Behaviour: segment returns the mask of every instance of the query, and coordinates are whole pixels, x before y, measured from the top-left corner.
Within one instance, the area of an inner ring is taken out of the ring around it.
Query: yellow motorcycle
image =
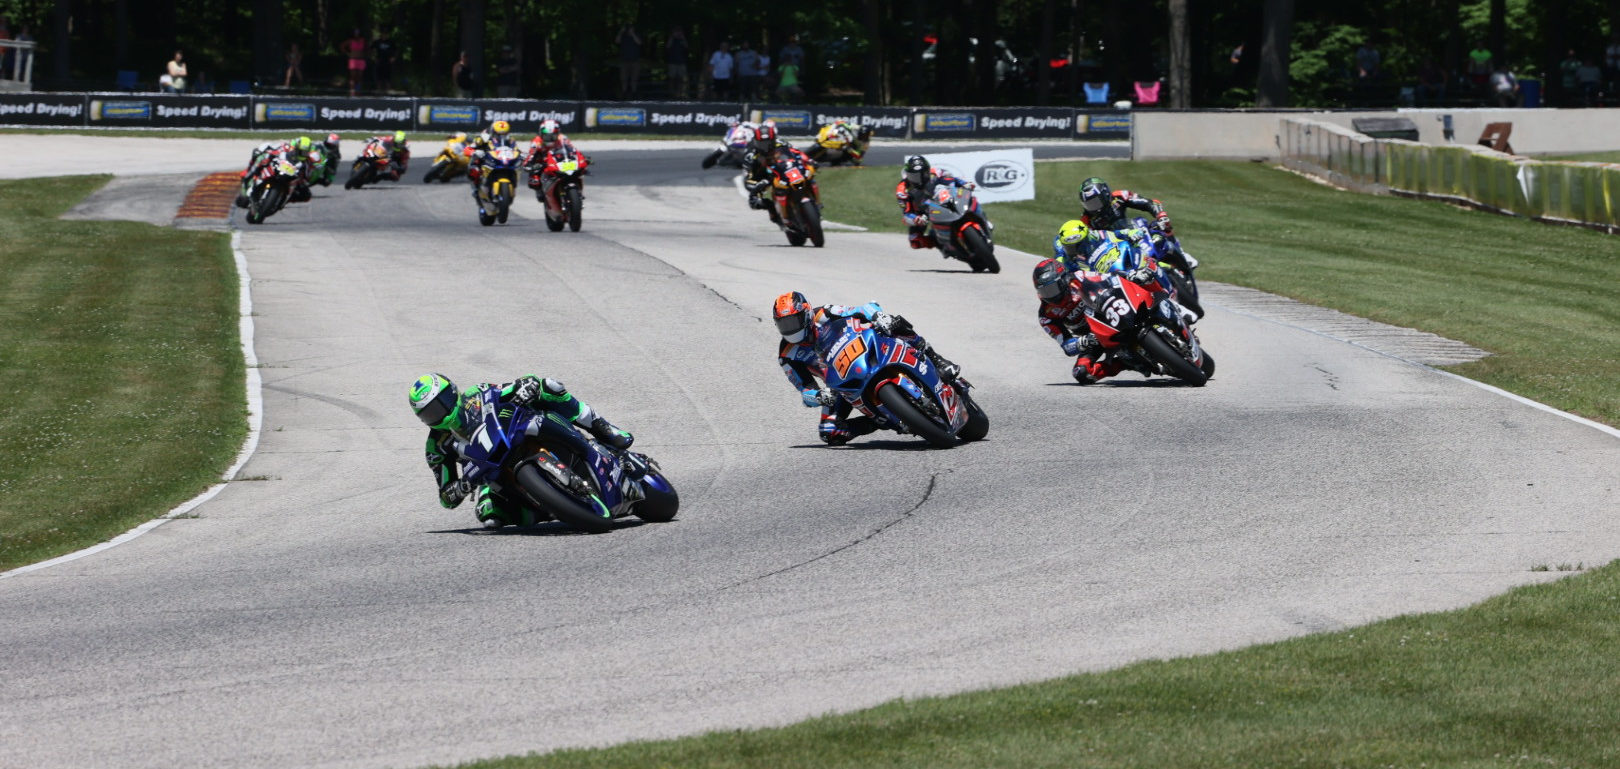
[[[470,159],[466,152],[468,141],[466,133],[458,133],[447,138],[445,145],[440,151],[423,179],[424,184],[436,181],[446,183],[465,174],[469,166]]]
[[[861,165],[865,153],[870,143],[872,132],[871,128],[839,121],[822,127],[817,134],[815,146],[810,148],[809,156],[818,163],[837,165],[847,162],[856,165]]]

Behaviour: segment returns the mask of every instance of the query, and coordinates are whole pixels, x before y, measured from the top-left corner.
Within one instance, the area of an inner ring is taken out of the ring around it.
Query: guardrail
[[[1133,114],[1129,111],[1031,107],[932,107],[898,108],[774,105],[742,103],[676,102],[549,101],[518,99],[374,98],[308,97],[269,95],[173,95],[142,93],[0,93],[0,124],[67,127],[134,127],[214,129],[371,130],[480,130],[494,120],[508,120],[516,131],[533,132],[541,120],[555,119],[573,134],[600,131],[721,135],[733,121],[771,119],[789,133],[809,133],[840,118],[872,126],[879,137],[936,139],[1125,138],[1130,135]]]
[[[1542,161],[1501,153],[1481,146],[1425,144],[1397,139],[1373,139],[1330,123],[1304,118],[1283,119],[1278,137],[1284,165],[1350,189],[1446,200],[1512,215],[1521,215],[1545,221],[1586,226],[1613,233],[1620,229],[1620,164]]]
[[[36,47],[36,43],[31,41],[0,40],[0,91],[26,91],[31,88]]]

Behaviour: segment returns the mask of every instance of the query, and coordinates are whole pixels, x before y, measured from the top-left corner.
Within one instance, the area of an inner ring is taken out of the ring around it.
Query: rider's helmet
[[[811,315],[811,308],[806,298],[802,293],[795,291],[780,295],[775,301],[773,308],[774,321],[779,332],[786,341],[796,343],[803,341],[809,332]]]
[[[1077,258],[1081,256],[1084,246],[1090,235],[1090,230],[1084,221],[1076,219],[1065,222],[1062,226],[1058,235],[1058,239],[1066,254],[1071,257]]]
[[[510,133],[510,122],[503,120],[498,120],[493,122],[490,129],[490,133],[493,140],[498,141],[505,139]]]
[[[909,188],[919,188],[927,182],[931,175],[931,165],[925,157],[918,155],[907,159],[904,164],[903,177]]]
[[[337,146],[340,142],[341,138],[339,134],[335,132],[332,132],[326,137],[325,144],[332,146]]]
[[[756,128],[751,147],[759,153],[765,153],[774,148],[778,137],[776,126],[773,121],[766,121]]]
[[[449,137],[451,141],[460,144],[465,144],[467,141],[467,134],[464,132],[458,132]]]
[[[300,136],[295,140],[294,147],[301,152],[308,152],[312,144],[312,140],[307,136]]]
[[[409,396],[413,410],[419,419],[427,426],[433,429],[453,429],[460,424],[459,394],[455,385],[445,376],[435,373],[421,375],[412,385]]]
[[[561,127],[557,120],[552,119],[548,119],[540,122],[537,136],[542,146],[549,149],[558,146],[561,135]]]
[[[1099,177],[1090,177],[1083,181],[1079,190],[1079,198],[1085,210],[1089,213],[1095,213],[1102,210],[1108,203],[1111,193],[1108,184]]]
[[[1046,303],[1053,303],[1060,299],[1067,292],[1070,281],[1070,273],[1063,263],[1055,259],[1045,259],[1036,265],[1033,274],[1033,283],[1039,298]]]
[[[403,147],[406,143],[406,132],[403,130],[396,130],[393,137],[396,146]]]

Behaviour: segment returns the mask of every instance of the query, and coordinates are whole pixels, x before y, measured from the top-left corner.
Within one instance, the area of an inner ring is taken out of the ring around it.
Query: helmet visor
[[[1037,288],[1037,295],[1042,301],[1049,302],[1053,302],[1060,298],[1064,292],[1064,288],[1063,281],[1059,280],[1043,284]]]
[[[1090,213],[1095,213],[1102,210],[1105,204],[1104,196],[1095,192],[1090,192],[1089,194],[1082,197],[1083,208]]]
[[[790,342],[798,342],[804,338],[807,325],[804,313],[792,313],[794,314],[776,318],[775,322],[780,334]]]
[[[446,387],[435,396],[433,400],[423,406],[417,413],[420,420],[430,428],[442,428],[446,419],[456,408],[457,397],[454,388]]]

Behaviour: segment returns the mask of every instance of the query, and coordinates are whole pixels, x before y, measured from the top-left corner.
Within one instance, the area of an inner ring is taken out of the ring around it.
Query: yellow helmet
[[[1062,225],[1059,234],[1059,240],[1065,246],[1077,246],[1090,237],[1090,230],[1083,220],[1069,220]]]
[[[510,125],[508,121],[502,120],[496,120],[491,127],[491,133],[497,137],[506,137],[510,132]]]
[[[465,132],[457,132],[450,137],[452,141],[460,143],[464,143],[466,141],[467,137]]]

